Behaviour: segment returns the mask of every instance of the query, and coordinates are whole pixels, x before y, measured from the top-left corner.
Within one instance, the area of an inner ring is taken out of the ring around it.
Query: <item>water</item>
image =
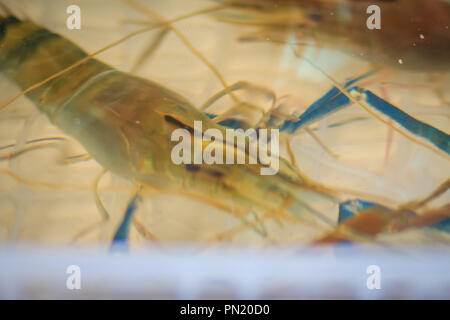
[[[65,245],[72,243],[88,246],[100,242],[107,244],[122,219],[132,189],[131,183],[109,172],[99,182],[99,195],[112,218],[107,224],[79,237],[80,232],[101,221],[101,215],[95,201],[93,184],[103,168],[93,160],[68,164],[64,160],[68,157],[84,153],[83,147],[59,131],[25,98],[20,98],[0,113],[0,145],[16,144],[17,151],[29,140],[47,137],[64,137],[67,141],[59,142],[0,163],[2,170],[14,173],[16,179],[4,173],[0,177],[0,204],[3,213],[0,219],[0,238],[2,242]],[[311,129],[332,154],[305,132],[297,134],[291,141],[299,167],[313,180],[332,187],[356,190],[387,205],[394,206],[425,197],[444,181],[450,171],[448,156],[417,144],[372,117],[357,104],[312,124]],[[236,41],[244,34],[256,31],[254,26],[243,26],[220,22],[207,14],[177,22],[176,27],[191,41],[193,46],[216,67],[229,85],[243,80],[277,93],[278,101],[299,115],[334,84],[310,64],[295,55],[289,46],[281,43]],[[146,237],[133,226],[129,240],[134,246],[147,245],[154,241],[163,242],[212,244],[218,235],[239,228],[227,241],[237,245],[248,244],[263,246],[273,242],[282,244],[305,243],[323,234],[325,227],[267,220],[260,225],[267,230],[269,237],[261,237],[255,229],[242,227],[242,221],[224,212],[199,202],[166,195],[146,196],[136,218],[151,234]],[[90,53],[141,27],[148,17],[119,1],[77,1],[81,11],[81,30],[69,30],[66,25],[68,1],[21,1],[8,4],[19,17],[28,16],[36,22],[70,39]],[[179,93],[198,107],[223,87],[215,74],[172,33],[168,34],[154,54],[133,73],[157,82]],[[445,99],[448,74],[412,73],[395,69],[368,80],[364,86],[382,96],[415,117],[448,133],[449,107],[433,88],[431,79],[444,86]],[[371,66],[367,61],[334,49],[309,46],[303,47],[302,55],[340,82],[365,71]],[[153,31],[138,36],[101,54],[98,58],[123,71],[130,71],[138,58],[155,35]],[[172,1],[142,3],[168,19],[217,4],[210,1]],[[430,238],[420,230],[411,230],[400,234],[382,236],[384,242],[415,244],[447,240],[449,236],[439,233]],[[240,98],[257,103],[267,110],[271,104],[259,90],[238,92]],[[19,91],[3,77],[0,82],[2,96],[5,100]],[[221,112],[232,104],[232,99],[225,97],[215,104],[211,110]],[[430,207],[439,207],[449,202],[449,192],[431,203]],[[332,128],[327,126],[355,118],[363,119]],[[326,214],[336,222],[338,213],[336,208]],[[248,220],[260,219],[262,212],[248,214]],[[19,183],[17,177],[28,183]]]

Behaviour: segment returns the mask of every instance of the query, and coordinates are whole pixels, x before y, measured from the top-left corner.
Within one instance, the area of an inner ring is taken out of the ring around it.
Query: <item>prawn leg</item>
[[[315,102],[301,115],[299,119],[286,120],[281,123],[281,131],[286,131],[289,133],[294,133],[302,127],[346,106],[346,105],[350,103],[348,98],[344,95],[342,95],[340,90],[335,86],[322,97]],[[236,116],[234,117],[230,115],[224,120],[218,122],[220,125],[234,129],[247,127],[248,125]],[[214,95],[200,107],[200,110],[205,110],[227,93],[225,88]],[[345,84],[344,88],[351,88],[355,83],[368,77],[377,72],[373,70],[353,79],[348,80]],[[254,87],[249,82],[240,81],[228,87],[229,90],[234,91],[251,88]],[[266,122],[267,126],[271,128],[271,124],[279,123],[279,119],[276,118],[276,115],[271,115]],[[272,110],[275,106],[276,98],[276,94],[269,90],[266,90],[266,95],[273,101]],[[205,112],[208,117],[217,121],[218,115],[213,113]]]
[[[122,221],[114,235],[112,242],[111,248],[112,252],[119,245],[123,250],[128,251],[128,245],[130,225],[132,221],[133,216],[137,209],[140,201],[141,202],[142,198],[139,193],[136,193],[131,199],[128,204],[125,213],[124,217]]]
[[[12,159],[20,156],[28,152],[48,147],[54,146],[55,143],[65,141],[65,139],[61,137],[49,137],[47,138],[42,138],[30,140],[25,142],[25,146],[16,150],[14,150],[6,155],[0,156],[0,161],[8,160],[12,160]],[[0,147],[0,151],[13,148],[13,149],[17,148],[17,144],[10,144],[5,146]]]
[[[435,146],[450,155],[450,136],[434,127],[418,120],[386,101],[385,101],[370,91],[368,90],[357,88],[353,90],[357,90],[364,95],[368,104],[374,107],[375,109],[388,116],[397,123],[414,135],[419,136],[427,140]]]
[[[135,70],[149,58],[165,38],[169,31],[173,31],[176,35],[193,54],[198,58],[213,72],[224,87],[230,96],[236,103],[240,103],[239,99],[236,97],[228,87],[227,83],[219,71],[214,66],[201,52],[197,50],[181,31],[177,28],[169,21],[148,8],[133,0],[124,0],[122,1],[137,11],[145,14],[151,19],[155,19],[166,26],[159,34],[154,41],[150,43],[150,45],[140,56],[137,63],[133,68]]]
[[[288,120],[283,123],[280,130],[293,134],[301,128],[324,117],[345,107],[350,105],[350,99],[345,95],[341,91],[336,85],[316,101],[310,106],[307,109],[303,114],[301,114],[298,120]],[[359,81],[364,79],[374,74],[376,71],[371,71],[355,78],[348,80],[343,87],[346,89],[350,89],[355,84]]]
[[[247,102],[242,102],[231,107],[224,113],[219,115],[215,113],[205,112],[206,115],[216,123],[222,126],[233,129],[247,129],[254,126],[249,121],[243,119],[250,115],[250,113],[256,111],[264,117],[265,113],[263,108]],[[271,101],[270,111],[275,107],[276,95],[273,91],[267,88],[260,87],[245,81],[239,81],[219,91],[206,101],[199,109],[203,111],[207,109],[220,99],[231,92],[243,90],[253,90],[258,91],[265,95],[266,98]],[[238,111],[238,107],[243,107]],[[262,121],[261,119],[258,123]]]
[[[142,53],[139,57],[136,62],[133,66],[130,71],[133,73],[137,71],[141,68],[145,61],[149,59],[161,44],[170,30],[171,29],[165,28],[158,32],[158,33],[155,37],[154,41],[151,42]]]
[[[277,117],[278,113],[276,109],[276,105],[277,98],[275,92],[267,88],[258,87],[250,83],[244,81],[240,81],[235,83],[227,88],[221,90],[210,98],[200,108],[201,111],[209,108],[213,104],[228,93],[227,91],[247,90],[256,89],[262,92],[273,103],[267,113],[261,108],[252,104],[244,103],[232,106],[228,111],[223,114],[218,115],[214,113],[206,112],[204,114],[221,126],[233,129],[243,129],[245,130],[254,126],[249,123],[250,119],[244,120],[247,114],[257,109],[262,114],[262,118],[258,121],[256,126],[259,126],[263,128],[270,128],[277,127],[277,123],[282,123],[289,120],[283,120]],[[338,156],[332,152],[311,130],[305,127],[305,131],[329,154],[334,158]],[[237,108],[243,106],[241,110],[234,112]]]

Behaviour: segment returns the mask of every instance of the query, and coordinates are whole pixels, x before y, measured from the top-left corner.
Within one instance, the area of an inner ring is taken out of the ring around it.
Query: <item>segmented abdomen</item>
[[[163,104],[167,107],[185,105],[194,115],[202,115],[179,95],[152,82],[117,70],[92,58],[27,93],[27,97],[42,111],[47,115],[51,122],[67,134],[82,144],[89,153],[94,158],[104,167],[122,176],[136,177],[142,159],[147,159],[152,149],[147,145],[153,136],[145,128],[164,124],[164,115],[156,112],[152,112],[152,106]],[[23,90],[38,83],[86,58],[88,54],[71,41],[29,21],[21,21],[13,16],[0,19],[0,72]],[[159,138],[170,139],[170,135]]]
[[[0,19],[0,71],[21,89],[25,89],[68,67],[87,56],[86,52],[70,41],[56,34],[29,21],[22,21],[12,16]],[[72,70],[28,93],[27,96],[43,111],[50,117],[53,112],[76,92],[77,88],[90,79],[100,73],[111,69],[110,67],[96,60],[92,59],[87,61],[79,67]]]

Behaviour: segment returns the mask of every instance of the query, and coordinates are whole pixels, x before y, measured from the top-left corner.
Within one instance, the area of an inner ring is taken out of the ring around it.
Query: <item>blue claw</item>
[[[138,207],[138,204],[141,199],[140,195],[135,195],[129,203],[126,210],[125,215],[122,221],[113,238],[112,245],[113,247],[120,246],[123,248],[128,249],[129,230],[133,215]]]
[[[438,148],[444,151],[448,154],[450,153],[450,136],[444,132],[441,131],[432,126],[431,126],[412,117],[406,113],[367,90],[360,90],[360,92],[364,93],[368,104],[375,108],[375,109],[389,117],[408,131],[427,140]]]
[[[320,119],[349,105],[350,101],[348,97],[342,94],[337,94],[328,99],[324,100],[323,97],[314,103],[300,116],[298,121],[292,121],[290,120],[286,121],[280,129],[282,131],[286,131],[291,134],[295,133],[299,129],[304,126]],[[334,87],[326,95],[334,93],[334,89],[339,90]]]
[[[300,116],[298,121],[286,121],[280,129],[282,131],[286,131],[291,134],[295,132],[304,126],[320,119],[327,115],[337,111],[347,106],[351,103],[350,99],[344,94],[337,87],[333,87],[323,96],[316,101]],[[351,88],[354,84],[361,80],[373,75],[376,71],[371,71],[358,77],[349,80],[345,83],[344,88],[347,89]]]
[[[343,94],[340,91],[337,87],[334,87],[322,97],[314,103],[300,116],[299,121],[285,121],[280,129],[282,131],[286,131],[289,133],[293,133],[303,126],[321,118],[350,104],[350,100]],[[241,120],[230,118],[219,123],[219,124],[232,129],[245,128],[249,127]],[[350,88],[353,84],[374,74],[377,71],[370,71],[356,78],[348,80],[345,84],[344,88]],[[204,114],[211,119],[215,119],[217,115],[209,113]],[[269,123],[275,119],[268,119]]]
[[[386,101],[382,99],[369,90],[362,89],[354,85],[359,81],[372,75],[376,71],[371,71],[356,78],[348,80],[343,87],[350,92],[358,91],[363,94],[368,105],[387,116],[408,131],[415,135],[425,139],[438,148],[450,155],[450,136],[444,132],[428,124],[418,120]],[[281,125],[280,130],[292,134],[304,126],[318,120],[351,104],[352,101],[336,87],[333,87],[323,96],[315,102],[301,115],[297,121],[287,120]],[[235,129],[240,128],[246,128],[246,124],[242,120],[236,119],[228,119],[221,122],[220,124],[227,127]],[[210,114],[206,115],[212,119],[216,118],[216,115]],[[269,119],[268,123],[275,123],[277,119]]]
[[[450,155],[450,136],[434,127],[418,120],[386,101],[382,99],[370,91],[352,85],[363,77],[360,77],[349,81],[345,84],[345,88],[350,92],[358,91],[363,94],[368,105],[392,119],[398,124],[411,133],[427,140],[435,146]],[[282,126],[280,130],[292,134],[305,125],[318,120],[351,104],[350,99],[337,88],[335,86],[321,98],[314,103],[300,116],[298,121],[286,121]]]

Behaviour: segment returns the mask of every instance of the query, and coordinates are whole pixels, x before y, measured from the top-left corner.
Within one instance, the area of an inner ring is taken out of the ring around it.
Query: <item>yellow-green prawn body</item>
[[[44,113],[54,125],[82,144],[90,155],[107,170],[145,186],[150,186],[176,193],[183,193],[218,204],[224,208],[230,208],[235,213],[243,214],[254,209],[272,211],[283,208],[297,215],[321,216],[320,212],[307,203],[306,199],[314,199],[330,208],[336,208],[336,202],[326,189],[309,181],[290,163],[280,158],[279,172],[272,176],[260,175],[261,164],[218,164],[178,165],[171,161],[171,152],[176,143],[170,139],[174,129],[183,128],[192,132],[194,121],[202,121],[202,130],[213,128],[220,130],[225,137],[225,128],[219,125],[176,93],[156,83],[122,72],[95,59],[90,59],[75,68],[27,93],[27,97]],[[29,21],[21,21],[11,15],[0,20],[0,71],[22,90],[35,84],[87,57],[87,53],[70,41]]]

